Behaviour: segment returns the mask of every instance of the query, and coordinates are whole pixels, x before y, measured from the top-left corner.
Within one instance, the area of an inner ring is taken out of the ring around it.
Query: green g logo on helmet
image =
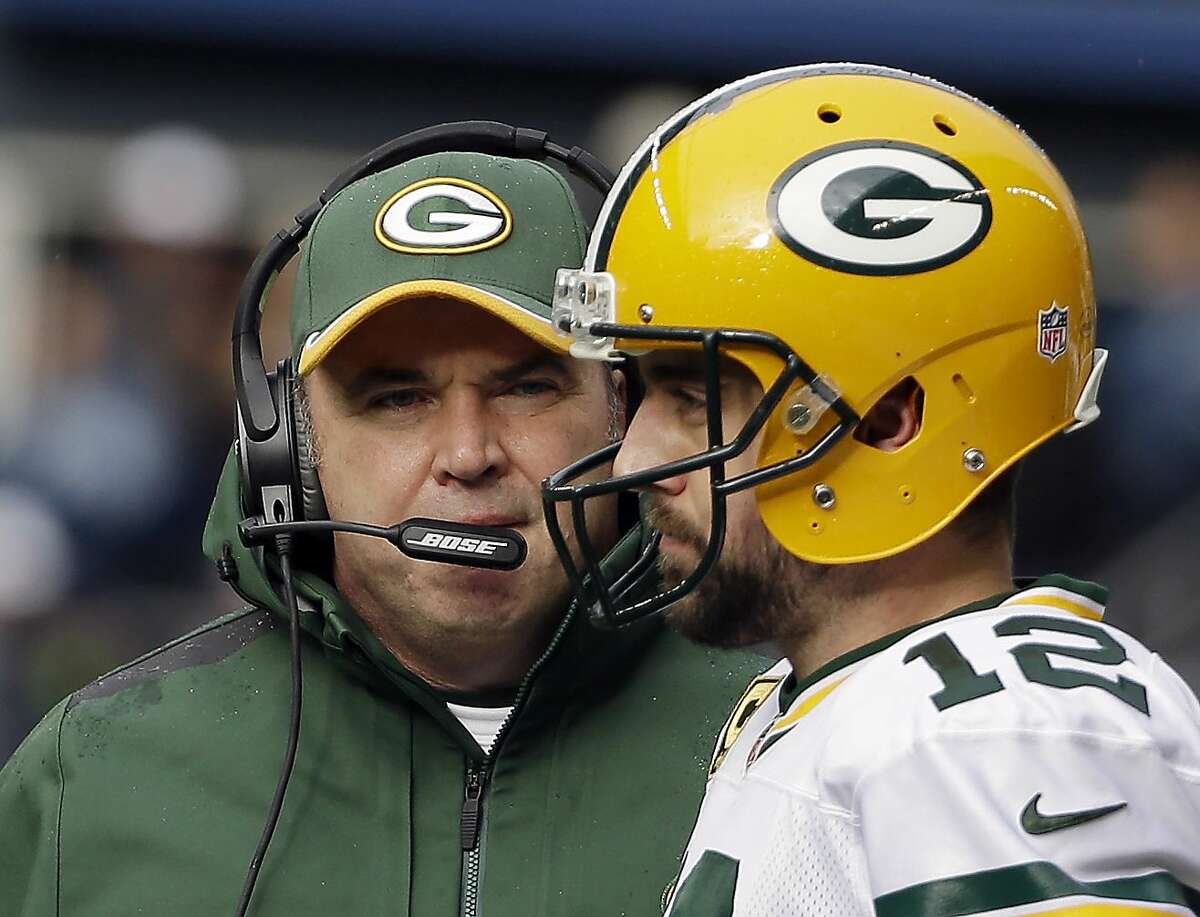
[[[844,272],[871,275],[899,275],[917,273],[943,266],[963,257],[983,240],[993,220],[989,192],[969,169],[943,153],[920,145],[890,140],[848,142],[819,150],[792,164],[776,182],[769,195],[769,215],[773,227],[787,247],[818,265]]]

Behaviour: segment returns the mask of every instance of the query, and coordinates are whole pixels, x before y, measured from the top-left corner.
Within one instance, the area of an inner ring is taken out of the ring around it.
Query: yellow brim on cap
[[[384,288],[364,298],[343,312],[326,328],[310,336],[302,347],[297,373],[303,377],[323,360],[338,342],[369,317],[386,307],[405,300],[430,296],[445,297],[472,304],[504,320],[549,349],[563,353],[569,352],[570,338],[555,332],[549,321],[516,301],[486,289],[456,281],[436,280],[418,280],[399,283]]]

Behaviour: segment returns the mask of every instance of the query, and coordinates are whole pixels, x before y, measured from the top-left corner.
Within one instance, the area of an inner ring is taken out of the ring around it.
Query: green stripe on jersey
[[[1080,595],[1102,606],[1108,604],[1108,590],[1102,585],[1091,581],[1081,580],[1059,574],[1051,574],[1029,581],[1017,581],[1022,590],[1043,587],[1057,588]]]
[[[1139,876],[1090,882],[1077,881],[1052,863],[1032,862],[1014,866],[978,872],[920,884],[881,896],[875,902],[877,917],[960,917],[1062,897],[1078,895],[1178,905],[1200,913],[1200,892],[1181,883],[1167,872],[1154,872]]]
[[[735,899],[735,892],[740,863],[735,859],[713,850],[706,850],[680,886],[671,910],[669,917],[732,917]]]

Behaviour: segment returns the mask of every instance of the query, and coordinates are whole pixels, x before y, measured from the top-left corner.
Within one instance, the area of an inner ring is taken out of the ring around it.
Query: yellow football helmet
[[[616,450],[589,458],[547,480],[546,507],[646,483],[700,467],[712,468],[714,527],[702,570],[661,599],[636,606],[639,613],[658,609],[694,586],[720,550],[724,496],[754,486],[761,516],[774,537],[800,559],[826,564],[868,561],[901,552],[944,528],[992,480],[1053,434],[1092,422],[1106,353],[1094,348],[1096,309],[1086,240],[1072,195],[1049,159],[1019,128],[982,103],[935,80],[881,67],[840,64],[788,68],[748,77],[702,98],[663,123],[628,161],[603,206],[582,271],[559,271],[555,324],[574,338],[573,354],[600,358],[661,347],[702,346],[710,353],[710,401],[718,352],[744,363],[763,384],[764,399],[743,430],[727,441],[711,425],[707,452],[622,479],[573,484]],[[895,452],[880,451],[847,435],[878,399],[909,376],[924,390],[922,426],[915,439]],[[746,447],[763,430],[756,472],[725,481],[723,462]],[[609,620],[623,619],[610,589],[600,602]],[[598,565],[585,554],[588,571],[598,583]]]

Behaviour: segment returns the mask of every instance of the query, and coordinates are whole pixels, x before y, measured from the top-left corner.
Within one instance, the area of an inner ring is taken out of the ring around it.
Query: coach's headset
[[[411,132],[378,147],[336,177],[313,203],[296,214],[293,227],[279,231],[257,255],[242,285],[233,325],[232,350],[237,406],[237,454],[244,519],[238,528],[245,543],[273,542],[278,558],[285,599],[291,618],[292,703],[287,751],[266,824],[250,864],[236,915],[245,916],[264,856],[277,823],[296,756],[300,724],[301,689],[299,614],[291,563],[293,533],[341,531],[385,538],[410,557],[441,562],[513,570],[525,560],[526,542],[513,530],[413,518],[392,527],[329,520],[311,453],[311,438],[303,412],[297,410],[293,390],[298,381],[290,357],[280,361],[274,372],[265,371],[260,332],[265,293],[282,269],[296,253],[323,207],[342,190],[358,180],[417,157],[442,152],[468,152],[557,162],[605,196],[615,177],[594,155],[578,147],[567,148],[551,141],[546,132],[487,121],[465,121],[437,125]],[[463,535],[494,542],[491,556],[429,545],[442,540],[428,537],[431,530],[436,534]]]

